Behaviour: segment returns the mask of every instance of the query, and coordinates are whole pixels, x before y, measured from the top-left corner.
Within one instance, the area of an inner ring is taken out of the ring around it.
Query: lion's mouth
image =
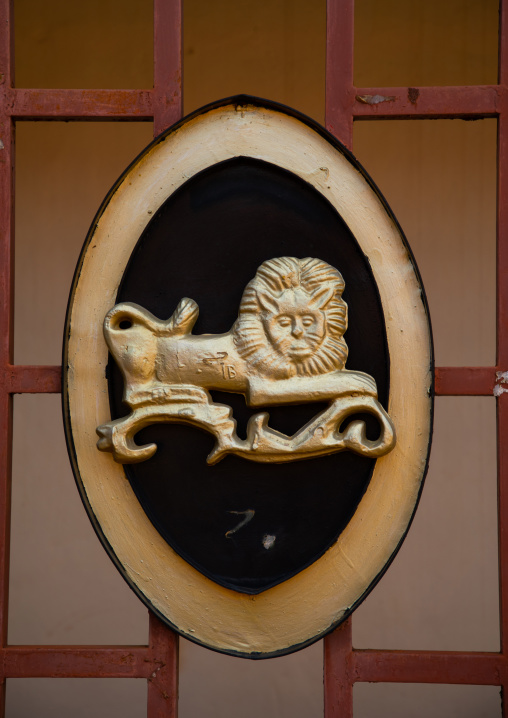
[[[297,359],[306,358],[312,354],[312,350],[307,343],[299,342],[294,342],[289,348],[287,353],[291,357]]]

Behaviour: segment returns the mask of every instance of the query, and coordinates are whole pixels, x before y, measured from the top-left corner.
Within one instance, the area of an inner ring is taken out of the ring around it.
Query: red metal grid
[[[1,0],[0,9],[0,91],[1,96],[0,137],[4,146],[0,151],[0,213],[2,230],[0,245],[0,429],[5,440],[0,443],[0,520],[2,528],[0,556],[0,654],[1,716],[3,712],[5,677],[41,676],[80,677],[88,676],[145,678],[149,681],[148,717],[177,716],[178,637],[151,615],[149,646],[7,646],[12,416],[12,393],[60,392],[61,367],[13,366],[13,193],[14,121],[34,119],[75,120],[153,120],[155,135],[182,116],[181,67],[181,0],[154,0],[154,88],[137,90],[34,90],[13,88],[12,0]],[[405,118],[497,117],[499,122],[498,197],[498,347],[496,367],[445,367],[436,369],[436,393],[442,395],[492,395],[498,372],[508,370],[508,284],[501,280],[508,275],[508,198],[506,174],[508,170],[507,97],[507,45],[500,40],[500,85],[470,87],[354,88],[353,77],[354,0],[328,0],[326,75],[326,126],[347,146],[351,148],[353,121]],[[352,690],[356,681],[387,681],[463,683],[506,685],[508,664],[506,645],[508,614],[508,530],[505,519],[508,509],[508,443],[499,440],[499,506],[501,621],[502,653],[353,650],[350,619],[325,640],[325,718],[349,718],[353,715]],[[504,437],[508,421],[508,402],[504,394],[498,398],[498,435]],[[506,11],[501,16],[500,39],[508,34]]]

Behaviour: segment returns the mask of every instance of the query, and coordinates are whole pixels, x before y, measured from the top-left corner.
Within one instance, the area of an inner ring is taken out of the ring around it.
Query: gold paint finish
[[[343,336],[347,326],[347,306],[342,297],[345,282],[338,271],[323,261],[311,258],[282,257],[263,262],[241,299],[239,317],[230,331],[222,335],[191,335],[200,310],[193,300],[184,297],[168,321],[159,320],[146,310],[133,303],[117,304],[107,315],[104,322],[104,334],[109,349],[122,372],[125,386],[123,400],[132,410],[128,416],[97,427],[99,450],[111,452],[118,463],[133,463],[148,460],[158,448],[154,444],[137,447],[133,438],[139,430],[156,422],[189,424],[207,430],[216,437],[216,443],[206,462],[213,465],[230,453],[258,462],[287,462],[349,450],[370,457],[379,457],[389,452],[395,444],[395,432],[389,417],[377,400],[376,382],[370,375],[344,369],[348,350]],[[328,400],[329,407],[318,414],[291,438],[268,427],[269,413],[263,412],[252,416],[248,424],[246,441],[238,438],[230,406],[213,403],[209,389],[243,393],[249,406],[299,403]],[[354,420],[341,432],[340,427],[349,416],[362,412],[374,415],[380,424],[380,437],[375,441],[367,440],[364,421]]]
[[[131,583],[159,613],[189,639],[218,650],[245,656],[256,654],[268,655],[310,642],[327,633],[364,594],[400,544],[413,513],[426,466],[431,425],[431,339],[420,284],[401,233],[370,184],[346,156],[318,132],[301,121],[275,109],[231,104],[203,112],[150,146],[121,179],[90,231],[78,271],[68,318],[64,395],[76,474],[80,477],[82,492],[116,560]],[[285,582],[256,595],[241,594],[214,583],[184,561],[159,534],[142,509],[123,471],[110,453],[96,450],[96,427],[111,420],[106,376],[108,353],[102,330],[103,319],[112,307],[128,260],[152,215],[186,180],[216,163],[240,156],[257,158],[286,169],[313,185],[339,212],[369,260],[384,311],[390,360],[390,395],[388,413],[398,432],[395,449],[377,460],[371,481],[352,519],[335,543],[318,561]]]

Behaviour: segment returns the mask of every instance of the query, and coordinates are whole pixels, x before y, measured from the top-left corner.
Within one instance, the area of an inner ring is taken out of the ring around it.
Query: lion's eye
[[[314,319],[312,316],[308,315],[303,317],[302,320],[303,325],[307,327],[312,325],[314,323]]]
[[[279,317],[277,321],[279,325],[279,326],[284,327],[290,326],[291,322],[290,318],[288,317],[282,316],[284,317]]]

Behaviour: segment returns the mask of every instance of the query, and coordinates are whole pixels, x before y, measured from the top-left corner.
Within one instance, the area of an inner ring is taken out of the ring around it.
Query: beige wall
[[[436,430],[429,477],[409,538],[381,583],[354,616],[354,643],[360,647],[495,650],[499,648],[497,590],[495,399],[483,398],[439,398],[436,403]],[[364,122],[355,126],[354,151],[386,196],[406,232],[423,275],[432,314],[438,365],[489,365],[495,361],[495,120],[476,122]],[[57,396],[20,396],[15,401],[12,561],[9,637],[12,643],[144,643],[147,636],[147,613],[116,572],[96,538],[81,505],[68,464]],[[65,306],[73,271],[86,231],[100,202],[116,177],[151,139],[150,123],[19,123],[17,157],[15,357],[18,363],[59,363]],[[281,101],[323,121],[325,3],[306,0],[185,0],[184,86],[186,112],[221,96],[245,92]],[[26,87],[143,87],[151,84],[151,3],[147,0],[70,2],[66,0],[16,0],[17,84]],[[426,2],[357,0],[355,77],[358,85],[496,82],[496,3],[489,0],[451,0]],[[272,717],[317,718],[322,714],[321,644],[292,656],[258,663],[221,656],[181,641],[181,717],[186,718]],[[143,716],[147,690],[143,681],[33,680],[8,682],[8,716]],[[488,687],[360,685],[355,688],[355,707],[360,718],[451,716],[478,718],[500,715],[499,690]]]

